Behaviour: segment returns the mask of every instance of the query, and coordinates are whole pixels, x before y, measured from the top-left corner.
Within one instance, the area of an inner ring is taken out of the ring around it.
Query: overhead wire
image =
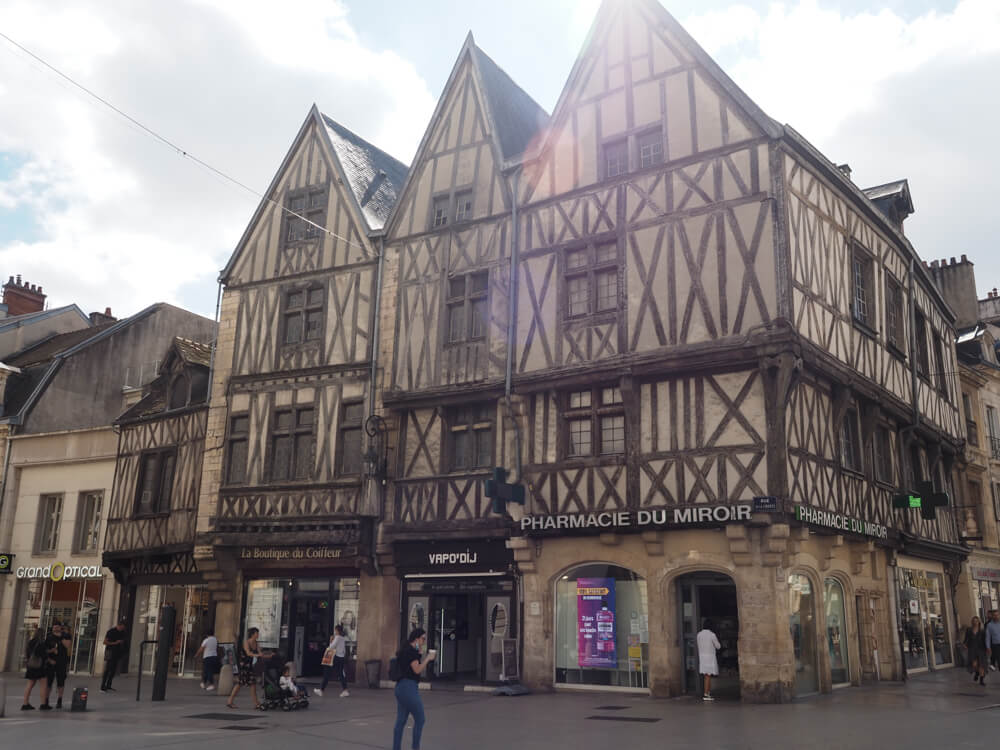
[[[190,160],[219,178],[269,203],[284,213],[299,219],[315,229],[360,250],[366,256],[372,258],[378,257],[370,252],[365,246],[340,235],[314,222],[305,216],[283,205],[210,164],[155,131],[57,68],[1,31],[0,36],[10,44],[90,97],[106,107],[146,134],[172,150],[182,157]]]

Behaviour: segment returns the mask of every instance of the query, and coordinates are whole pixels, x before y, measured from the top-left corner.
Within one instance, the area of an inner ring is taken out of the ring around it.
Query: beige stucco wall
[[[101,543],[95,553],[77,554],[72,552],[81,492],[103,491],[102,515],[107,513],[114,475],[117,438],[110,428],[34,436],[16,437],[11,441],[11,455],[4,504],[10,511],[4,547],[15,554],[14,567],[50,565],[58,561],[73,566],[101,566]],[[6,644],[4,667],[10,669],[18,658],[12,651],[17,640],[16,635],[23,613],[18,611],[18,578],[13,575],[5,577],[0,587],[0,643]],[[40,495],[63,494],[63,502],[57,549],[54,553],[38,554],[34,552]],[[98,625],[98,642],[113,622],[118,599],[118,586],[110,572],[104,570]],[[94,669],[100,669],[102,649],[98,646]],[[101,541],[104,537],[104,522],[102,518]]]

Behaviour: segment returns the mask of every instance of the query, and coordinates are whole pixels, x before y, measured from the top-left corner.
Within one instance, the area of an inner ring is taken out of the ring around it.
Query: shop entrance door
[[[681,626],[685,693],[700,695],[703,690],[703,681],[700,675],[696,637],[706,620],[711,620],[712,627],[722,647],[717,653],[719,675],[712,678],[712,694],[717,697],[739,699],[739,669],[738,646],[739,625],[737,600],[735,583],[728,576],[706,572],[683,576],[677,580]]]
[[[296,674],[305,677],[314,677],[322,674],[322,657],[328,645],[332,628],[328,597],[300,596],[292,599],[291,617],[289,639],[292,652],[289,656],[296,666]]]
[[[483,680],[482,661],[486,631],[485,622],[485,597],[479,593],[436,595],[431,597],[428,643],[439,652],[431,672],[432,678],[455,681]]]

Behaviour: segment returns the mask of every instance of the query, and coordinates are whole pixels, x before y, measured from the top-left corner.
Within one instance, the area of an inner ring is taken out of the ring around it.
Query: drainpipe
[[[376,277],[376,284],[374,306],[374,321],[372,327],[372,344],[369,395],[369,417],[375,415],[375,397],[377,381],[377,368],[379,348],[380,324],[380,312],[385,258],[384,235],[379,235],[379,254]],[[373,530],[372,543],[372,560],[376,575],[381,578],[382,572],[379,565],[377,551],[378,537],[381,533],[384,513],[384,504],[385,484],[371,476],[368,480],[376,485],[375,493],[377,501],[376,526]],[[379,439],[385,439],[384,432]]]
[[[519,243],[518,207],[518,191],[520,171],[518,168],[513,174],[511,218],[512,216],[510,274],[509,315],[505,383],[505,405],[514,427],[515,439],[515,463],[516,481],[521,482],[522,466],[521,460],[522,440],[519,421],[513,414],[511,399],[512,393],[512,376],[516,337],[518,289]]]
[[[215,320],[215,338],[212,344],[210,356],[207,403],[211,402],[212,387],[213,381],[215,360],[218,342],[221,305],[221,299],[223,284],[220,278],[218,282],[217,298],[214,322]]]

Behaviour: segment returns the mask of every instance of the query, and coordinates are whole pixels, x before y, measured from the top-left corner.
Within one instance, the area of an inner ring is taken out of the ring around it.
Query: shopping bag
[[[325,651],[321,660],[321,664],[324,666],[332,666],[333,664],[335,654],[333,648],[329,648],[325,650]]]

